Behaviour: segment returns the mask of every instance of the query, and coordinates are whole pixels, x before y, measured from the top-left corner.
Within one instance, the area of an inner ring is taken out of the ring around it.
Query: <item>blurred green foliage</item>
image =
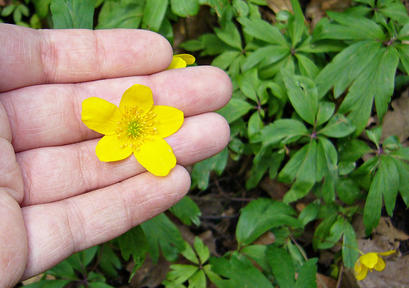
[[[356,0],[351,7],[343,12],[330,12],[312,29],[306,20],[297,0],[291,0],[293,11],[279,11],[273,24],[263,19],[260,8],[268,3],[264,0],[58,0],[13,0],[1,10],[1,21],[34,27],[105,29],[110,28],[143,28],[159,32],[173,43],[173,24],[181,18],[197,15],[202,6],[209,7],[217,22],[212,31],[183,43],[180,47],[201,57],[212,57],[212,64],[226,71],[232,79],[234,88],[232,100],[219,111],[231,125],[231,140],[229,146],[217,155],[195,165],[192,172],[193,188],[207,189],[212,170],[221,175],[226,168],[229,158],[236,161],[251,156],[252,164],[245,183],[249,194],[265,176],[287,184],[290,188],[281,201],[260,198],[252,201],[241,210],[235,233],[238,248],[221,256],[210,255],[209,249],[197,237],[192,246],[185,241],[170,215],[185,225],[200,225],[200,208],[187,196],[165,214],[161,214],[109,242],[73,255],[44,274],[44,279],[27,287],[63,287],[70,283],[77,283],[78,287],[108,287],[107,278],[115,278],[125,261],[132,260],[135,265],[131,277],[144,263],[147,253],[155,263],[161,253],[167,261],[175,262],[182,256],[191,264],[173,264],[163,284],[167,287],[207,287],[208,280],[218,287],[316,287],[317,258],[309,259],[295,240],[309,223],[316,222],[313,243],[313,249],[329,249],[339,244],[341,250],[339,261],[351,268],[358,257],[357,242],[351,219],[360,212],[359,204],[364,202],[363,217],[367,236],[377,226],[383,206],[392,217],[398,193],[409,207],[409,148],[401,145],[397,136],[381,141],[381,127],[366,127],[373,110],[381,124],[400,76],[409,74],[409,15],[399,0]],[[289,205],[311,194],[315,200],[298,213]],[[269,231],[275,234],[275,243],[268,245],[254,244],[254,240]],[[53,275],[56,280],[46,280],[46,275]]]

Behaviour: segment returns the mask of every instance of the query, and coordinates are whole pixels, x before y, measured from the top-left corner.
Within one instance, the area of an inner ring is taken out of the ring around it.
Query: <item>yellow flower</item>
[[[118,107],[108,101],[95,97],[85,99],[82,104],[82,120],[88,128],[105,135],[98,143],[96,147],[96,154],[100,161],[108,162],[121,160],[126,158],[133,153],[140,164],[150,172],[157,176],[166,176],[176,164],[176,158],[171,148],[164,138],[174,133],[182,126],[184,119],[183,112],[173,107],[158,105],[154,105],[151,89],[147,86],[136,84],[125,91]]]
[[[373,268],[374,269],[378,271],[383,271],[386,265],[384,261],[380,256],[387,256],[392,254],[396,252],[395,250],[389,250],[391,251],[382,252],[376,253],[378,252],[372,252],[364,254],[361,256],[359,258],[356,262],[354,266],[355,276],[357,280],[362,280],[366,278],[369,269],[372,273]]]
[[[169,70],[172,69],[184,68],[188,65],[190,65],[194,63],[195,61],[195,57],[189,54],[177,54],[175,55],[174,55],[171,63],[167,69]]]

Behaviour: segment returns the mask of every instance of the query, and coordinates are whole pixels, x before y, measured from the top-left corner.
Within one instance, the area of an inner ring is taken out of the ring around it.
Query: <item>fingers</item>
[[[136,75],[149,74],[166,69],[172,60],[172,49],[167,40],[158,34],[149,31],[129,29],[101,30],[36,30],[5,24],[0,24],[0,42],[2,46],[0,57],[0,91],[6,91],[20,87],[45,83],[58,83],[81,82],[99,79]]]
[[[107,163],[99,161],[95,154],[95,147],[98,140],[96,139],[75,144],[58,147],[50,147],[31,150],[18,154],[18,160],[24,176],[25,190],[25,195],[23,206],[56,201],[116,183],[143,172],[144,168],[139,165],[136,159],[132,156],[122,161]],[[180,131],[165,139],[171,146],[176,156],[178,163],[182,165],[188,165],[212,156],[222,150],[228,143],[230,134],[228,125],[224,118],[215,113],[208,113],[187,118]]]
[[[230,98],[232,89],[230,79],[221,69],[207,66],[184,69],[171,70],[144,77],[139,76],[126,78],[106,80],[74,85],[44,85],[24,88],[3,94],[0,99],[8,113],[10,125],[13,132],[13,146],[19,151],[40,147],[61,145],[99,137],[99,135],[86,127],[81,121],[81,102],[88,97],[97,96],[103,98],[113,103],[118,104],[125,90],[136,83],[147,85],[152,89],[155,105],[168,105],[181,109],[188,116],[215,110],[220,108],[226,104]]]
[[[121,234],[140,223],[167,209],[176,202],[188,191],[190,184],[190,179],[186,170],[180,166],[176,166],[167,177],[156,177],[148,173],[144,173],[103,189],[94,191],[61,201],[45,204],[30,206],[23,208],[23,214],[27,229],[28,244],[30,249],[24,278],[27,278],[51,267],[73,253],[109,240]]]
[[[24,271],[27,260],[28,249],[27,246],[27,239],[25,227],[20,207],[16,201],[9,194],[6,190],[0,187],[0,244],[0,287],[13,287],[20,279]]]

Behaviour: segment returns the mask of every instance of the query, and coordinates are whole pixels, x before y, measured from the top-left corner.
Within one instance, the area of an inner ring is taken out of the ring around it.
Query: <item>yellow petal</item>
[[[167,70],[182,68],[185,68],[187,65],[186,60],[185,62],[182,58],[175,56],[173,56],[171,64],[168,66]]]
[[[384,261],[381,257],[378,257],[378,261],[375,266],[374,269],[378,271],[382,271],[384,270],[386,265]]]
[[[388,250],[390,251],[383,252],[379,252],[378,255],[384,256],[388,256],[392,254],[396,253],[396,250]]]
[[[175,167],[176,163],[176,158],[171,147],[166,141],[158,137],[153,138],[153,139],[146,142],[136,151],[134,151],[135,156],[139,163],[148,171],[154,175],[159,176],[164,176],[168,175],[171,169]]]
[[[185,61],[187,65],[191,65],[195,63],[195,57],[193,55],[187,54],[176,54],[175,56],[180,58],[184,60]]]
[[[366,254],[365,254],[362,256],[360,256],[359,260],[362,264],[370,269],[373,269],[377,263],[379,258],[381,258],[376,254],[378,253],[371,252]]]
[[[153,98],[151,89],[147,86],[136,84],[126,90],[123,95],[119,105],[120,111],[124,111],[127,106],[127,108],[134,107],[143,111],[147,111],[151,109],[153,105]]]
[[[355,262],[354,269],[354,273],[357,280],[362,280],[366,277],[368,272],[368,268],[361,264],[359,260]]]
[[[177,131],[182,125],[184,121],[184,115],[182,111],[176,108],[169,106],[155,105],[152,111],[156,114],[155,121],[155,127],[157,130],[159,136],[163,138],[167,137],[171,135]]]
[[[117,106],[103,99],[95,97],[85,99],[82,103],[82,109],[81,116],[82,120],[87,127],[97,132],[102,134],[109,135],[113,134],[118,125],[121,118],[121,113]]]
[[[98,143],[96,147],[96,154],[100,161],[109,162],[122,160],[126,158],[132,154],[132,149],[128,146],[124,147],[122,143],[115,134],[111,136],[104,136]]]

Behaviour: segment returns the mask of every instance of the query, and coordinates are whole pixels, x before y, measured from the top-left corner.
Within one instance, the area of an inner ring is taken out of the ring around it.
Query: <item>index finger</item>
[[[151,31],[132,29],[98,30],[94,31],[82,29],[73,30],[37,30],[5,24],[0,24],[0,42],[2,46],[0,53],[0,91],[6,91],[17,88],[32,85],[46,83],[61,83],[80,82],[101,79],[137,75],[151,74],[166,69],[172,60],[172,49],[167,40],[160,35]]]

